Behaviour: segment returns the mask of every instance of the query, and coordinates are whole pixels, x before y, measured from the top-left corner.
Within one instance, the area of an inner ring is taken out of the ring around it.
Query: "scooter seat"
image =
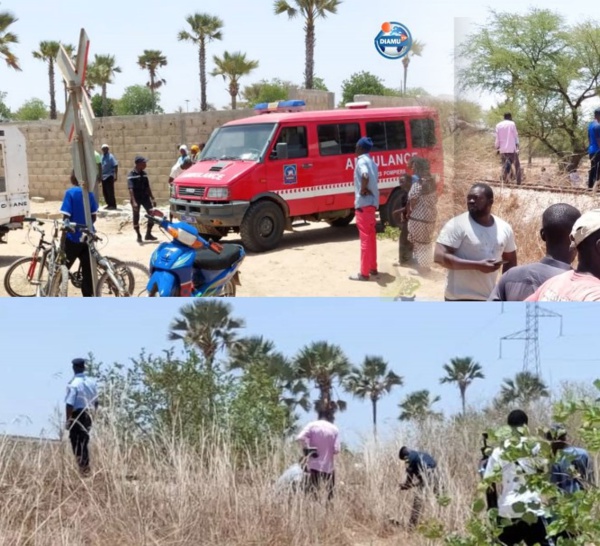
[[[240,259],[242,250],[240,246],[235,244],[225,244],[221,253],[218,254],[209,249],[202,249],[196,251],[194,263],[194,267],[198,269],[211,270],[223,270],[231,267],[234,263]]]

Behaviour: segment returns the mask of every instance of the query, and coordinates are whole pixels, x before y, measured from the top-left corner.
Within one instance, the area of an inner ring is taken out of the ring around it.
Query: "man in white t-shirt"
[[[437,240],[434,257],[435,262],[449,270],[446,284],[445,301],[487,301],[495,285],[499,268],[503,266],[502,273],[517,265],[516,245],[513,230],[509,224],[491,213],[494,198],[492,189],[488,184],[478,183],[471,187],[467,196],[467,205],[468,211],[449,220],[442,229]]]
[[[483,475],[484,479],[489,479],[501,472],[501,490],[498,500],[498,513],[499,519],[506,519],[510,521],[509,525],[504,525],[498,540],[506,546],[520,545],[523,540],[528,546],[550,546],[554,544],[553,540],[547,538],[547,523],[540,493],[531,489],[527,482],[526,475],[532,475],[544,469],[544,461],[537,456],[540,448],[539,444],[535,445],[532,451],[532,457],[525,457],[512,460],[506,454],[506,450],[511,446],[516,444],[507,439],[503,446],[494,449],[489,459]],[[519,437],[518,447],[523,447],[527,439],[522,433],[524,427],[528,426],[528,416],[524,411],[517,409],[509,413],[507,423]],[[523,517],[526,512],[535,517],[534,523],[528,523]],[[515,510],[515,505],[524,504],[524,510],[519,511]]]

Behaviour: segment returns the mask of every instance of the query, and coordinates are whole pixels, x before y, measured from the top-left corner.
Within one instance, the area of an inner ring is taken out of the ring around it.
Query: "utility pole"
[[[527,371],[533,373],[537,376],[541,376],[540,348],[539,347],[539,318],[560,318],[560,331],[559,335],[562,336],[563,330],[562,315],[553,311],[543,308],[537,303],[526,303],[526,325],[525,329],[500,338],[500,354],[499,358],[502,358],[502,342],[506,341],[521,340],[525,341],[525,345],[523,359],[523,371]]]

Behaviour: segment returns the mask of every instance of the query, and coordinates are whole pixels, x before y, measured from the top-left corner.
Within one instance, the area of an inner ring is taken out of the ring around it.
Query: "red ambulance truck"
[[[217,240],[231,231],[238,232],[246,249],[257,253],[277,248],[285,230],[291,230],[295,220],[325,221],[334,226],[347,226],[354,217],[354,191],[355,145],[361,136],[369,136],[375,143],[370,153],[379,169],[380,211],[381,222],[393,225],[392,211],[400,206],[399,176],[407,172],[407,162],[411,156],[418,155],[429,160],[440,192],[443,184],[443,158],[441,134],[437,110],[427,107],[370,108],[368,103],[352,103],[341,109],[318,111],[305,111],[303,101],[285,101],[256,106],[256,116],[229,122],[213,132],[198,162],[175,179],[170,200],[171,211],[174,217],[195,224],[201,233]]]

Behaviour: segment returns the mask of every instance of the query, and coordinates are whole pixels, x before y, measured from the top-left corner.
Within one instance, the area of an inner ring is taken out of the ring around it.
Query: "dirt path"
[[[241,286],[238,293],[240,297],[321,297],[343,296],[395,298],[403,287],[415,280],[421,285],[416,290],[417,301],[442,301],[445,275],[442,270],[435,270],[429,278],[419,278],[411,268],[399,268],[392,266],[398,256],[398,243],[390,240],[378,241],[380,279],[376,282],[355,282],[348,280],[348,276],[358,271],[359,243],[355,224],[342,228],[332,228],[324,223],[297,226],[294,233],[286,232],[279,248],[267,253],[249,254],[241,267]],[[108,244],[100,250],[102,254],[147,265],[152,252],[158,243],[137,244],[128,215],[109,216],[102,212],[96,223],[97,231],[107,236]],[[9,233],[7,237],[8,243],[0,245],[0,278],[3,282],[6,269],[17,258],[30,255],[33,250],[30,240],[35,244],[38,240],[38,235],[25,229]],[[57,214],[60,202],[31,203],[31,215],[41,217],[48,214]],[[222,242],[240,242],[237,235],[232,234]],[[0,296],[8,296],[1,282],[0,287]],[[165,235],[159,234],[159,243],[168,239]],[[71,286],[68,295],[79,296]]]

